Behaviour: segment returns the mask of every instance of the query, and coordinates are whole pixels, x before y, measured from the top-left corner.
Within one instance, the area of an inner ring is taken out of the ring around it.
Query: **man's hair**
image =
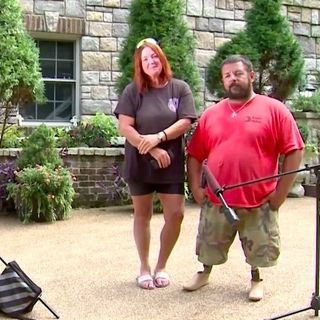
[[[248,57],[247,56],[235,54],[236,55],[231,55],[227,56],[227,58],[221,63],[221,67],[220,70],[222,70],[222,67],[227,64],[237,63],[238,62],[242,62],[245,66],[248,72],[249,72],[253,71],[253,67],[252,63]]]
[[[162,65],[162,70],[159,76],[159,83],[164,84],[172,78],[172,73],[170,65],[164,53],[159,45],[154,44],[146,42],[141,46],[135,50],[134,57],[134,81],[137,87],[139,93],[142,93],[148,90],[152,86],[152,82],[149,76],[143,71],[141,57],[141,53],[144,47],[149,47],[157,54]]]

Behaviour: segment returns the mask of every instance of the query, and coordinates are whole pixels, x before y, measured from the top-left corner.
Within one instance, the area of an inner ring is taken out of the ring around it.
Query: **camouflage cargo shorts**
[[[244,208],[233,208],[240,219],[238,226],[234,227],[226,220],[221,206],[216,206],[207,200],[202,207],[200,216],[196,246],[196,253],[200,262],[207,265],[216,265],[221,264],[227,261],[229,249],[234,240],[237,233],[241,242],[244,254],[246,258],[246,262],[252,266],[263,267],[267,267],[275,265],[280,252],[280,237],[278,221],[278,211],[274,211],[270,209],[269,203],[264,204],[258,208],[242,209]]]

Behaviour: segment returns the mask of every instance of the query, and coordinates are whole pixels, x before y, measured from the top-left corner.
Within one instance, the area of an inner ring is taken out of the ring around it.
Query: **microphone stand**
[[[205,187],[207,184],[212,191],[219,199],[222,205],[225,216],[229,223],[235,226],[239,223],[239,218],[236,214],[233,209],[229,207],[223,196],[224,191],[248,185],[259,183],[263,181],[275,179],[283,176],[305,171],[309,171],[314,170],[317,179],[316,182],[316,248],[315,257],[316,255],[315,264],[315,290],[312,296],[310,306],[293,311],[264,320],[276,320],[302,312],[309,310],[314,310],[315,316],[318,317],[320,308],[319,285],[319,276],[320,274],[319,269],[320,247],[319,243],[320,239],[320,185],[320,164],[310,166],[307,164],[301,169],[284,172],[279,174],[237,184],[221,187],[213,175],[208,168],[206,160],[202,166],[202,173],[201,186]]]

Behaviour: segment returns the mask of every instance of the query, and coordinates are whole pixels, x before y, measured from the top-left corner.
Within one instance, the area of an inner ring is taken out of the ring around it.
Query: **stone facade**
[[[128,33],[128,24],[126,23],[129,12],[130,0],[20,0],[23,10],[26,27],[34,37],[65,39],[67,35],[80,40],[80,55],[79,59],[80,73],[79,112],[79,116],[91,115],[98,111],[112,114],[118,99],[115,89],[115,82],[119,74],[118,58],[122,43]],[[206,67],[219,46],[226,41],[245,26],[244,17],[245,10],[250,7],[250,0],[185,0],[184,10],[187,23],[196,40],[195,61],[202,77],[201,98],[204,107],[211,104],[214,99],[205,87]],[[315,78],[314,74],[320,67],[320,0],[283,0],[282,12],[288,19],[292,29],[303,47],[307,77],[307,88],[312,90]]]

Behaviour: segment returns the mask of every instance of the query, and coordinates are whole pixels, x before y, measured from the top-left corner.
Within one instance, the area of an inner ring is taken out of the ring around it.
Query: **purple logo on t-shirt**
[[[168,102],[168,107],[172,112],[176,112],[177,109],[179,104],[179,99],[177,98],[170,98]]]

